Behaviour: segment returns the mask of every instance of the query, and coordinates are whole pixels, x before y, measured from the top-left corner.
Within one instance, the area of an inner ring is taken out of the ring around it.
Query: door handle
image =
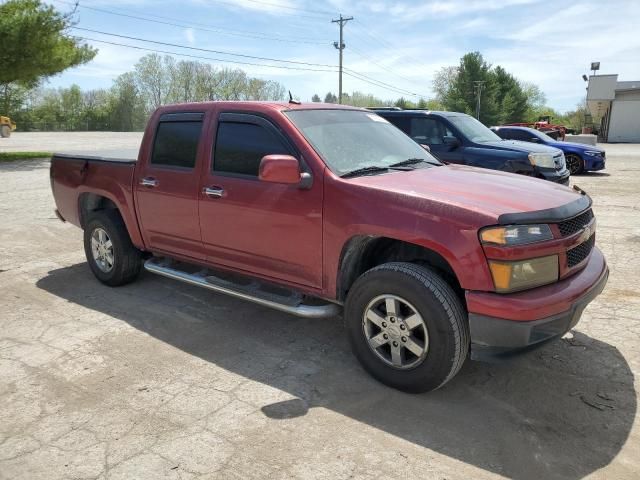
[[[206,187],[202,190],[204,194],[211,198],[220,198],[223,196],[224,192],[223,188],[217,187]]]
[[[158,181],[154,178],[150,177],[146,177],[141,180],[140,185],[148,187],[155,187],[158,185]]]

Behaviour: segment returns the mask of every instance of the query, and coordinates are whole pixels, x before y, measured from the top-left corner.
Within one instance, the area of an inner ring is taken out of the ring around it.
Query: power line
[[[366,60],[367,60],[376,65],[380,68],[394,75],[399,78],[403,79],[411,83],[416,83],[415,81],[409,78],[399,74],[389,67],[387,67],[379,63],[367,55],[352,46],[349,48],[354,51],[358,55]],[[425,97],[428,95],[422,95],[418,94],[418,96]]]
[[[360,21],[356,21],[357,25],[356,26],[360,28],[362,32],[382,46],[389,49],[398,50],[398,48],[387,41],[371,33],[365,25]],[[432,68],[426,65],[420,60],[414,57],[405,56],[405,58],[410,59],[415,65],[419,65],[428,70]]]
[[[323,15],[332,15],[336,12],[332,12],[325,10],[314,10],[302,8],[300,7],[290,6],[259,0],[245,0],[252,3],[275,7],[283,9],[286,9],[306,12],[309,13],[315,13]],[[223,3],[228,3],[227,1]]]
[[[393,86],[377,80],[367,76],[355,71],[349,69],[345,69],[344,74],[361,81],[365,82],[383,89],[393,91],[393,92],[416,97],[419,97],[419,95]]]
[[[241,61],[208,57],[183,53],[169,51],[133,45],[85,37],[78,37],[78,38],[86,41],[90,41],[140,50],[184,57],[229,63],[235,64],[257,66],[290,70],[294,70],[320,72],[326,72],[335,73],[337,70],[325,69],[321,69],[301,67],[295,67],[279,65],[272,65]]]
[[[202,31],[227,35],[270,40],[282,42],[321,45],[329,44],[329,41],[323,41],[291,37],[287,38],[274,36],[257,32],[250,32],[238,30],[231,30],[216,26],[210,26],[203,24],[177,19],[169,19],[165,17],[154,15],[151,16],[165,20],[159,20],[131,13],[125,13],[96,7],[92,7],[78,4],[78,7],[87,10],[139,20],[182,28],[189,28]],[[53,0],[59,3],[70,5],[75,5],[75,3],[63,0]],[[175,23],[177,21],[182,23]]]
[[[222,62],[226,63],[264,67],[289,70],[336,73],[336,69],[326,69],[286,66],[282,65],[271,65],[252,62],[224,59],[176,52],[116,42],[96,39],[88,37],[77,37],[82,40],[95,42],[139,50],[196,59]],[[395,88],[359,73],[350,69],[344,71],[344,74],[353,78],[378,87],[397,93],[416,96],[410,92]]]
[[[313,11],[290,6],[286,6],[272,3],[268,2],[264,2],[257,0],[245,0],[252,3],[264,5],[281,9],[285,9],[285,12],[280,12],[279,14],[287,15],[306,18],[311,18],[317,20],[324,17],[326,15],[331,15],[331,13],[327,13],[323,12],[322,15]],[[212,0],[213,2],[229,5],[237,8],[242,6],[237,3],[232,2],[223,0]],[[287,9],[295,10],[300,11],[311,13],[313,15],[305,15],[298,13],[290,12],[286,12]]]
[[[278,59],[269,57],[265,57],[242,54],[215,50],[177,44],[145,39],[138,37],[129,36],[79,27],[72,27],[73,29],[83,31],[132,40],[145,42],[160,45],[167,46],[211,53],[227,55],[258,60],[270,61],[277,62],[300,65],[335,68],[335,65],[322,64],[289,60]]]

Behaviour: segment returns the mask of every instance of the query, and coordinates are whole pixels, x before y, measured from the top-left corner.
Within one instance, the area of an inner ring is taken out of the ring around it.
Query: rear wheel
[[[141,269],[142,257],[141,253],[131,242],[125,225],[119,213],[115,210],[95,211],[87,222],[84,232],[84,245],[87,261],[93,273],[101,282],[111,286],[123,285],[132,281],[137,277]]]
[[[0,136],[4,138],[10,137],[11,132],[11,128],[7,125],[2,125],[0,128]]]
[[[355,282],[349,293],[345,307],[345,315],[349,337],[355,354],[365,369],[373,376],[386,385],[409,392],[422,392],[437,389],[454,377],[466,359],[469,346],[468,324],[463,306],[449,285],[435,272],[429,268],[409,263],[387,263],[368,271]]]
[[[569,170],[571,175],[579,174],[584,171],[584,163],[582,159],[578,155],[572,154],[568,154],[565,158],[567,167]]]

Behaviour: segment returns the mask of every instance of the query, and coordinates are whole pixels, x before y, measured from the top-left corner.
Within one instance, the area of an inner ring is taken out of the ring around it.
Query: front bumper
[[[564,185],[569,185],[570,172],[568,170],[564,170],[560,172],[556,170],[539,169],[538,171],[541,176],[546,180],[556,183]]]
[[[587,171],[596,171],[604,169],[606,165],[606,161],[605,157],[599,156],[588,156],[584,155],[584,169]]]
[[[561,336],[577,324],[585,308],[605,287],[609,272],[603,254],[595,247],[587,266],[580,272],[555,284],[523,292],[505,295],[477,292],[467,292],[471,341],[471,358],[475,360],[490,360],[529,350],[538,346],[547,341]],[[499,307],[506,313],[499,316],[495,315]],[[503,318],[508,314],[511,318]]]

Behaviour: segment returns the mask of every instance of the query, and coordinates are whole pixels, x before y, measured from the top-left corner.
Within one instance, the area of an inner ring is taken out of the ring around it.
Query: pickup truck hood
[[[483,145],[503,150],[514,151],[528,153],[547,153],[556,154],[559,150],[556,148],[541,144],[527,142],[508,140],[499,141],[483,143]]]
[[[399,202],[418,208],[426,201],[432,205],[438,204],[446,207],[447,212],[453,216],[456,212],[450,207],[459,207],[460,211],[481,213],[485,218],[479,220],[485,224],[496,223],[500,215],[512,213],[520,213],[557,208],[577,200],[581,194],[567,187],[544,180],[499,171],[459,165],[447,165],[442,167],[422,168],[410,171],[399,171],[385,174],[359,177],[347,180],[363,187],[378,190],[380,194],[390,194],[389,202]]]

